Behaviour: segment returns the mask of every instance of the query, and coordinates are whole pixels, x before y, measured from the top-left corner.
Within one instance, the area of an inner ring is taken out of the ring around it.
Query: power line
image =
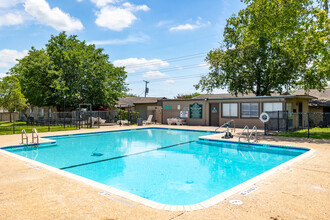
[[[165,59],[162,60],[162,59],[151,61],[150,62],[146,64],[147,63],[136,64],[126,65],[125,67],[129,68],[136,67],[142,68],[143,67],[147,67],[153,64],[155,64],[159,63],[163,61],[175,62],[187,60],[192,59],[194,59],[199,57],[203,57],[205,54],[206,56],[206,52],[202,52],[204,53],[200,53],[188,55],[177,57],[176,57]],[[201,56],[202,54],[203,56]]]
[[[177,71],[181,71],[194,68],[206,67],[208,65],[206,64],[202,64],[198,63],[200,64],[192,64],[178,67],[174,67],[161,69],[154,70],[150,70],[148,71],[153,71],[168,72]],[[143,74],[147,71],[139,71],[132,74],[138,75],[136,74]]]
[[[162,81],[170,79],[184,79],[193,78],[200,77],[203,75],[201,74],[197,74],[199,75],[194,74],[196,75],[185,75],[174,77],[167,77],[159,78],[154,80],[150,80],[151,83]],[[136,80],[138,81],[133,81],[129,83],[129,85],[132,84],[140,83],[143,81],[141,80]]]

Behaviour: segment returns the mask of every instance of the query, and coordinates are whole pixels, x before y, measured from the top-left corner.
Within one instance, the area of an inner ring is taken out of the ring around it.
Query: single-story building
[[[124,110],[129,110],[127,109],[133,110],[137,112],[139,112],[139,117],[144,119],[142,120],[147,120],[149,114],[150,115],[155,115],[155,116],[152,121],[155,121],[159,123],[161,123],[161,114],[156,114],[155,111],[161,111],[162,101],[167,99],[164,97],[122,97],[124,98],[120,98],[115,107],[120,108]]]
[[[162,100],[162,106],[163,110],[162,119],[163,123],[166,123],[167,119],[175,117],[185,118],[188,125],[219,126],[230,120],[234,120],[237,127],[243,127],[247,124],[251,129],[254,125],[258,128],[263,128],[264,124],[259,119],[260,113],[267,111],[286,111],[296,113],[309,112],[308,102],[316,97],[302,94],[300,95],[286,95],[274,94],[270,96],[256,96],[253,94],[247,94],[235,96],[228,94],[207,94],[197,96],[191,99],[170,99]],[[291,126],[299,127],[307,123],[307,119],[300,117],[296,118],[298,119],[291,122]]]
[[[328,88],[323,91],[319,91],[314,89],[309,91],[305,94],[318,98],[316,99],[312,99],[310,100],[308,105],[309,105],[310,118],[311,118],[314,124],[314,125],[322,127],[329,127],[330,125],[330,88]],[[294,93],[296,95],[304,95],[306,91],[302,90],[299,90]]]
[[[330,88],[328,88],[323,91],[320,92],[320,91],[314,89],[309,91],[307,94],[305,91],[306,90],[299,90],[294,93],[294,95],[304,95],[306,94],[318,98],[316,99],[311,99],[309,102],[309,111],[312,112],[317,112],[330,113]]]

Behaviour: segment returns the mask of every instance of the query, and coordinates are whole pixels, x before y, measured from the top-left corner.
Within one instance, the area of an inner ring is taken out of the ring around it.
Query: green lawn
[[[309,130],[310,136],[310,138],[321,139],[329,139],[330,141],[330,128],[312,128]],[[290,131],[285,131],[277,133],[272,133],[271,135],[275,136],[294,137],[306,137],[307,139],[308,133],[308,129],[300,129],[302,130]]]
[[[65,129],[63,126],[49,126],[51,127],[46,126],[26,125],[26,122],[15,122],[15,134],[17,134],[21,133],[22,129],[26,129],[24,130],[28,133],[31,133],[33,128],[36,128],[38,132],[38,133],[52,131],[58,131],[73,130],[77,130],[76,126],[70,126],[66,125]],[[4,121],[6,122],[0,122],[0,135],[14,134],[13,133],[13,123],[8,121]]]

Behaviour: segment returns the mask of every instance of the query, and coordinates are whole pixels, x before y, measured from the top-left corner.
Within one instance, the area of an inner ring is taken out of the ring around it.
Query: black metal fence
[[[61,112],[54,112],[50,114],[42,115],[38,115],[38,117],[32,117],[24,115],[25,114],[12,113],[12,117],[8,117],[8,115],[5,117],[1,117],[1,114],[7,114],[9,113],[0,113],[0,119],[2,118],[5,120],[0,121],[0,135],[7,134],[16,134],[21,133],[24,128],[27,133],[31,133],[32,129],[35,128],[40,132],[53,131],[68,130],[72,130],[84,128],[91,128],[96,127],[116,125],[117,123],[121,125],[123,124],[128,125],[137,123],[138,113],[131,111],[119,110],[99,111],[83,111]]]
[[[312,138],[322,138],[323,135],[326,139],[330,139],[330,113],[322,112],[306,112],[296,113],[285,111],[275,111],[266,113],[270,116],[270,120],[265,124],[265,133],[277,132],[281,132],[283,134],[287,136],[305,137]]]

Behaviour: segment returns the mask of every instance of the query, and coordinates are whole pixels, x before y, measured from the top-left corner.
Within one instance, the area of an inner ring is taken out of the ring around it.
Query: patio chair
[[[153,115],[149,115],[147,120],[145,120],[144,119],[143,124],[152,124],[153,122],[152,121]]]

